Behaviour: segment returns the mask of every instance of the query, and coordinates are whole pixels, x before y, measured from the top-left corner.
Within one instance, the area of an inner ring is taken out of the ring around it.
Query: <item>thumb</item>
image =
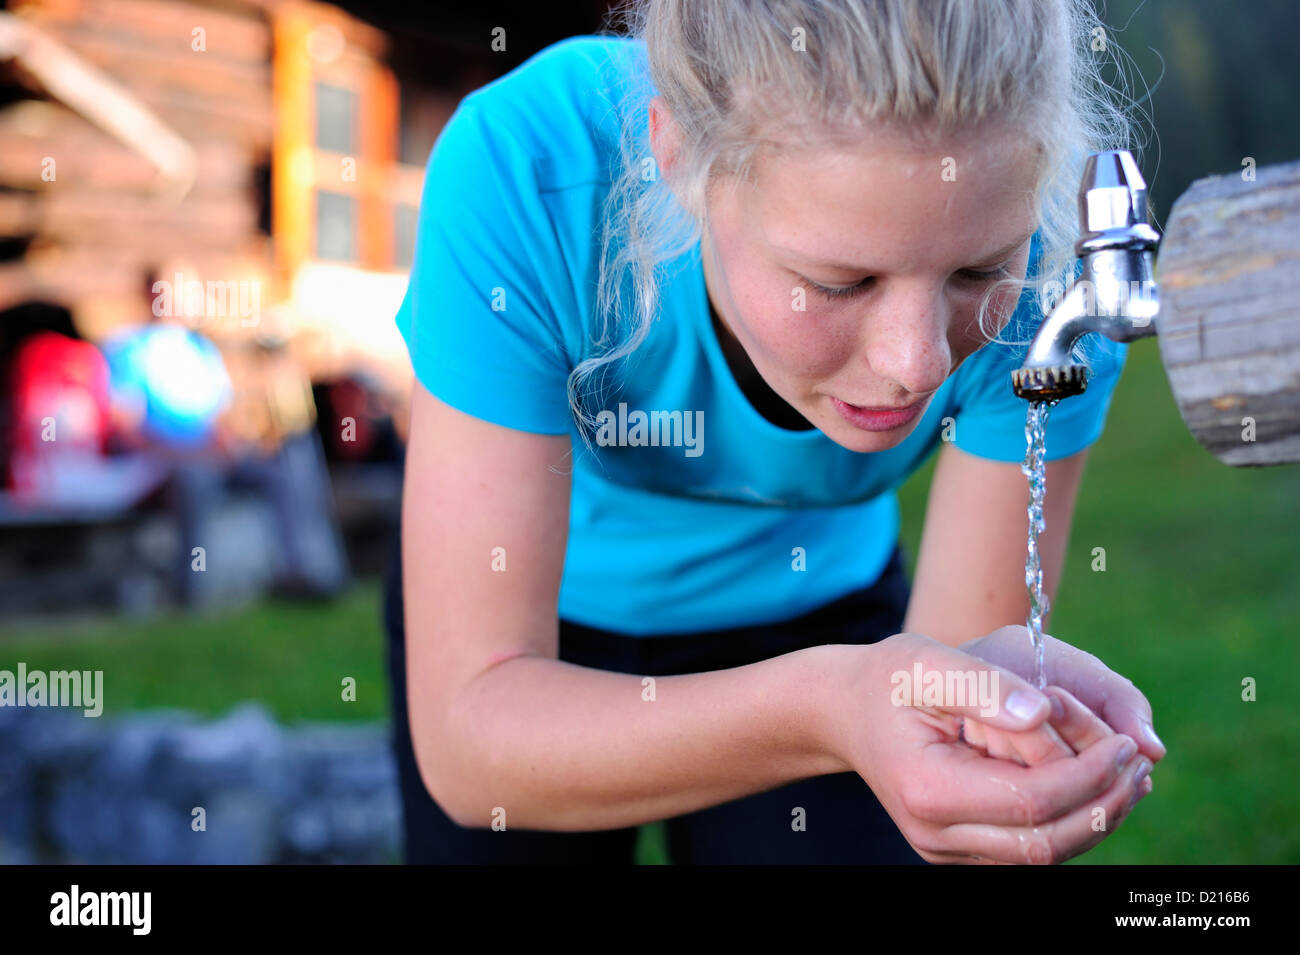
[[[891,701],[898,705],[912,705],[979,721],[989,726],[1013,732],[1031,730],[1043,723],[1052,712],[1048,697],[1016,674],[957,649],[940,645],[914,659],[911,670],[900,670],[891,675]]]

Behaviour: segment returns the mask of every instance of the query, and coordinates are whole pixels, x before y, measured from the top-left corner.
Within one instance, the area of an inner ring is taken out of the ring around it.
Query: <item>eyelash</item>
[[[1005,266],[999,266],[998,268],[986,271],[968,270],[960,270],[963,277],[977,282],[992,281],[1010,276],[1010,270]]]
[[[804,281],[808,288],[826,298],[834,300],[853,296],[864,289],[872,281],[869,277],[854,285],[840,288],[831,288],[823,286],[806,279]]]
[[[804,278],[807,287],[825,298],[833,300],[851,297],[862,291],[872,282],[873,278],[869,277],[852,286],[837,288],[826,287]],[[1010,271],[1004,265],[988,271],[982,271],[966,269],[957,273],[967,280],[975,282],[989,282],[1010,276]]]

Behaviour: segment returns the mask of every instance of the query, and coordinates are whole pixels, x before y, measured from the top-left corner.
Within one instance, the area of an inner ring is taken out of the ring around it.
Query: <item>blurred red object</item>
[[[40,493],[50,475],[64,459],[100,458],[104,455],[111,426],[111,413],[108,363],[95,344],[43,330],[28,337],[17,348],[12,363],[12,450],[8,480],[15,492]]]
[[[339,460],[364,460],[374,444],[374,415],[370,392],[357,381],[346,379],[330,385],[328,394],[334,421],[347,423],[351,428],[328,429],[331,450]]]

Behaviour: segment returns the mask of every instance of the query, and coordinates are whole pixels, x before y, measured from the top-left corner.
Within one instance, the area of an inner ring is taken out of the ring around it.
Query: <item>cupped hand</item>
[[[1029,766],[1079,753],[1115,731],[1062,687],[1048,686],[1043,691],[1051,703],[1051,717],[1036,730],[1027,732],[1013,732],[996,728],[974,720],[963,723],[963,738],[969,745],[993,757],[1013,760]],[[1141,783],[1139,800],[1152,791],[1153,784],[1149,772]],[[1046,730],[1055,743],[1049,743]]]
[[[1071,858],[1094,846],[1119,824],[1146,790],[1150,760],[1138,754],[1135,742],[1101,723],[1070,695],[1053,693],[1062,704],[1056,726],[1047,725],[1053,709],[1049,697],[1012,671],[919,634],[903,633],[867,647],[838,647],[846,656],[836,672],[841,681],[827,695],[828,745],[867,781],[906,839],[929,862],[1054,863]],[[1006,733],[1034,757],[1029,766],[987,754],[964,739],[976,726]],[[922,675],[936,672],[946,688],[983,686],[990,692],[979,699],[958,699],[950,691],[937,698],[902,693],[915,681],[918,664]],[[1057,752],[1057,746],[1080,747],[1076,756]]]
[[[1167,749],[1154,732],[1151,705],[1131,681],[1111,670],[1095,656],[1044,634],[1045,677],[1048,685],[1060,687],[1104,721],[1115,733],[1127,735],[1137,742],[1141,753],[1155,763],[1165,757]],[[1029,631],[1024,626],[1007,626],[962,645],[959,649],[1029,679],[1033,678],[1034,656]]]

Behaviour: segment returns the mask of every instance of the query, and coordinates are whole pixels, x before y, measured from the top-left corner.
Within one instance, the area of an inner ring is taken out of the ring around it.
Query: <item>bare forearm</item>
[[[1002,626],[1024,624],[1030,608],[1024,577],[1028,521],[1024,506],[1028,494],[1017,466],[975,459],[948,446],[943,451],[931,491],[912,592],[904,627],[956,648]],[[1084,452],[1049,464],[1046,527],[1038,542],[1049,605],[1053,602],[1062,576],[1076,493],[1082,470]]]
[[[492,667],[463,689],[452,707],[441,736],[436,774],[444,792],[437,794],[463,826],[489,826],[503,809],[507,827],[570,831],[618,828],[678,815],[769,789],[795,780],[849,769],[821,741],[818,709],[835,648],[819,647],[728,670],[655,678],[652,701],[641,676],[610,673],[538,656],[519,656]]]

